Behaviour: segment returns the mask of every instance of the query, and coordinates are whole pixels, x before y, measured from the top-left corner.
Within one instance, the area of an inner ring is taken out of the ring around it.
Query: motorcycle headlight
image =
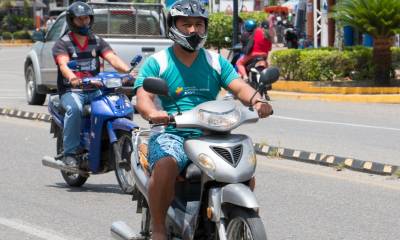
[[[219,130],[224,131],[231,129],[233,126],[239,122],[241,115],[240,111],[236,108],[232,110],[227,112],[222,113],[218,112],[212,112],[202,109],[201,108],[198,112],[198,117],[199,121],[209,126],[214,128],[218,128]]]
[[[120,87],[122,86],[122,82],[120,78],[109,78],[104,80],[104,85],[108,88],[115,88]]]

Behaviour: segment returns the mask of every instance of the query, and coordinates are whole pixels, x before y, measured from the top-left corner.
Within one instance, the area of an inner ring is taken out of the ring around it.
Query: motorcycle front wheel
[[[131,132],[125,131],[116,131],[117,138],[117,142],[113,143],[112,150],[113,148],[113,158],[115,166],[115,171],[116,177],[120,187],[123,192],[129,194],[133,193],[135,185],[135,180],[133,174],[131,170],[131,155],[133,151],[132,135]]]
[[[87,181],[88,177],[85,177],[78,174],[70,173],[66,172],[61,170],[61,174],[66,183],[70,186],[75,187],[80,187]],[[63,151],[63,134],[62,129],[57,128],[59,129],[55,130],[57,131],[57,154],[61,154]]]
[[[266,240],[267,238],[264,226],[262,221],[258,214],[252,209],[249,209],[237,207],[232,207],[229,212],[229,218],[227,222],[226,233],[226,239],[255,240]]]

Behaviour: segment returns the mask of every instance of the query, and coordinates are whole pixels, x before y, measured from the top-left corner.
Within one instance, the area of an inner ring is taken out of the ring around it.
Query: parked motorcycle
[[[96,76],[82,79],[83,89],[89,88],[94,81],[101,82],[102,86],[100,89],[102,93],[99,97],[95,98],[91,103],[83,106],[80,148],[84,151],[78,155],[79,161],[79,168],[71,168],[62,162],[63,154],[63,137],[64,115],[65,111],[60,102],[60,95],[54,95],[50,96],[48,107],[49,112],[52,117],[50,131],[57,140],[56,146],[58,155],[55,157],[44,156],[42,160],[42,165],[61,170],[62,176],[67,184],[74,187],[79,187],[83,185],[91,174],[99,174],[108,172],[114,170],[119,184],[123,192],[130,193],[134,190],[134,179],[131,172],[130,159],[132,151],[132,130],[139,127],[132,121],[134,109],[130,101],[125,93],[132,91],[133,78],[128,74],[122,74],[115,72],[101,72]],[[80,65],[75,61],[71,61],[67,64],[71,69],[79,71]],[[138,55],[131,62],[132,70],[141,61],[142,57]],[[130,86],[124,87],[123,82],[130,82]]]
[[[256,156],[251,139],[247,136],[242,134],[232,134],[231,131],[243,124],[257,122],[259,118],[257,112],[251,107],[246,107],[237,101],[216,100],[203,103],[191,110],[172,116],[168,125],[177,128],[195,128],[203,130],[204,136],[194,139],[187,139],[184,143],[184,148],[187,155],[192,162],[182,173],[182,179],[177,180],[175,191],[176,196],[168,210],[166,222],[168,231],[168,239],[182,239],[186,240],[197,239],[211,239],[228,240],[243,239],[266,240],[264,225],[258,214],[259,205],[253,192],[249,186],[251,178],[254,176],[256,167]],[[112,223],[111,232],[116,239],[151,239],[150,217],[148,203],[148,186],[150,177],[147,160],[147,136],[151,130],[140,129],[134,132],[134,150],[132,154],[132,169],[136,182],[133,198],[137,203],[137,213],[142,213],[141,233],[137,233],[124,222],[120,221]],[[146,78],[143,86],[146,91],[159,95],[168,96],[168,88],[164,80],[156,78]],[[280,75],[277,67],[263,70],[260,79],[259,92],[265,92],[266,87],[276,81]],[[159,126],[163,124],[154,124],[151,126]]]
[[[296,31],[292,26],[288,26],[284,31],[285,46],[286,46],[290,49],[297,49],[298,47],[298,35]]]

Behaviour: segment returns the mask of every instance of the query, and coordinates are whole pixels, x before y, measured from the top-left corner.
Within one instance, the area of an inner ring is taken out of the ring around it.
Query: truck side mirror
[[[39,42],[44,42],[45,40],[45,31],[43,30],[35,30],[32,34],[32,39],[34,42],[41,41]]]

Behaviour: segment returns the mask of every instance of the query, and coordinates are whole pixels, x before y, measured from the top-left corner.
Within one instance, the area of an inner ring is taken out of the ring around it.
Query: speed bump
[[[393,175],[398,170],[400,170],[400,166],[391,165],[387,164],[374,162],[370,161],[365,161],[356,159],[337,156],[321,153],[310,152],[279,147],[256,143],[254,146],[256,153],[261,155],[268,156],[275,156],[276,152],[279,152],[279,157],[287,159],[329,166],[342,166],[349,169],[357,171],[370,173],[374,174],[385,175]]]

